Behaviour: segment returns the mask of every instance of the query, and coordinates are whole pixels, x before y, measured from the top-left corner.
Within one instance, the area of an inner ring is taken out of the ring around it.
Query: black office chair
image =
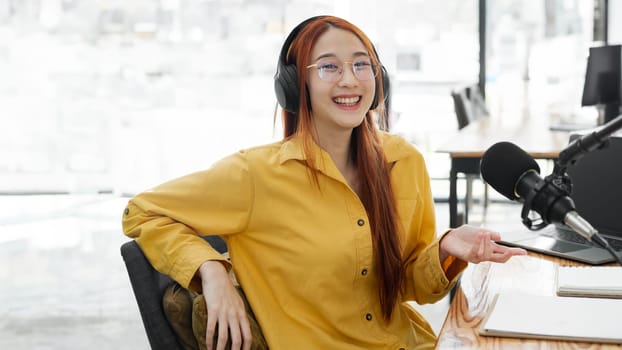
[[[455,89],[450,92],[454,103],[454,108],[458,124],[458,130],[467,126],[472,122],[480,118],[490,116],[480,89],[477,84],[472,84]],[[479,174],[465,174],[466,188],[465,209],[463,223],[468,223],[468,211],[473,203],[473,192],[472,194],[473,181],[479,179]],[[484,182],[484,197],[483,201],[484,207],[486,211],[489,202],[488,193],[488,186]]]
[[[488,117],[489,113],[479,87],[476,85],[468,85],[452,90],[451,95],[454,103],[454,107],[458,123],[458,129],[462,129],[474,121],[482,117]]]
[[[177,340],[176,336],[165,315],[162,304],[162,298],[164,293],[170,284],[174,283],[171,278],[156,271],[149,262],[136,242],[132,240],[121,245],[121,254],[125,262],[132,287],[135,296],[150,345],[153,350],[182,350],[181,346]],[[227,251],[226,243],[219,236],[203,236],[218,252],[223,253]]]

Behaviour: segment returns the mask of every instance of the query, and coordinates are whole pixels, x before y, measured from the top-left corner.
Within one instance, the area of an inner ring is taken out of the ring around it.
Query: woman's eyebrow
[[[315,60],[316,61],[320,60],[320,59],[329,57],[334,58],[338,57],[333,53],[326,53],[318,56]],[[369,57],[369,54],[365,51],[357,51],[352,54],[352,57],[359,57],[364,56]]]
[[[322,54],[318,56],[315,60],[316,61],[317,61],[323,58],[331,57],[332,58],[337,56],[333,53],[324,53],[326,54]]]
[[[367,53],[369,52],[363,51],[360,51],[356,52],[351,56],[356,57],[364,56],[368,57],[371,56]]]

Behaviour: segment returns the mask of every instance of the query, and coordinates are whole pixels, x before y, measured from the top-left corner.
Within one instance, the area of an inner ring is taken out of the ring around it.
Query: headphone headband
[[[289,34],[285,40],[279,55],[279,63],[286,65],[287,54],[291,45],[291,44],[301,30],[309,23],[316,20],[327,16],[320,15],[320,16],[311,17],[303,21],[291,30]]]

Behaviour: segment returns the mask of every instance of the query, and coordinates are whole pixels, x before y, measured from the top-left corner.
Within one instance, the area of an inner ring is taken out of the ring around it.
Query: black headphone
[[[294,114],[298,113],[299,103],[298,77],[296,64],[286,64],[286,56],[291,44],[298,34],[308,23],[327,16],[316,16],[308,19],[297,25],[289,34],[284,43],[279,56],[276,73],[274,77],[275,83],[274,85],[278,103],[285,110]],[[390,84],[388,74],[384,66],[379,63],[381,71],[383,92],[384,92],[384,99],[383,103],[388,104]],[[378,86],[376,86],[376,91],[370,109],[375,109],[378,105]],[[377,58],[378,56],[375,48],[372,43],[372,47]]]

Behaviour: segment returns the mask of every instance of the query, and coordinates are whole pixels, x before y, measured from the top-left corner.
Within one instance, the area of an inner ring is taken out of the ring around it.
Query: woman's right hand
[[[231,337],[231,349],[236,350],[241,349],[250,350],[252,342],[252,336],[248,318],[244,303],[236,289],[224,265],[218,261],[206,261],[199,267],[199,274],[202,282],[203,296],[206,302],[207,314],[206,345],[208,350],[224,350],[226,344],[229,336]],[[217,333],[218,343],[215,349],[213,343],[215,331]],[[218,323],[218,329],[215,328]]]

